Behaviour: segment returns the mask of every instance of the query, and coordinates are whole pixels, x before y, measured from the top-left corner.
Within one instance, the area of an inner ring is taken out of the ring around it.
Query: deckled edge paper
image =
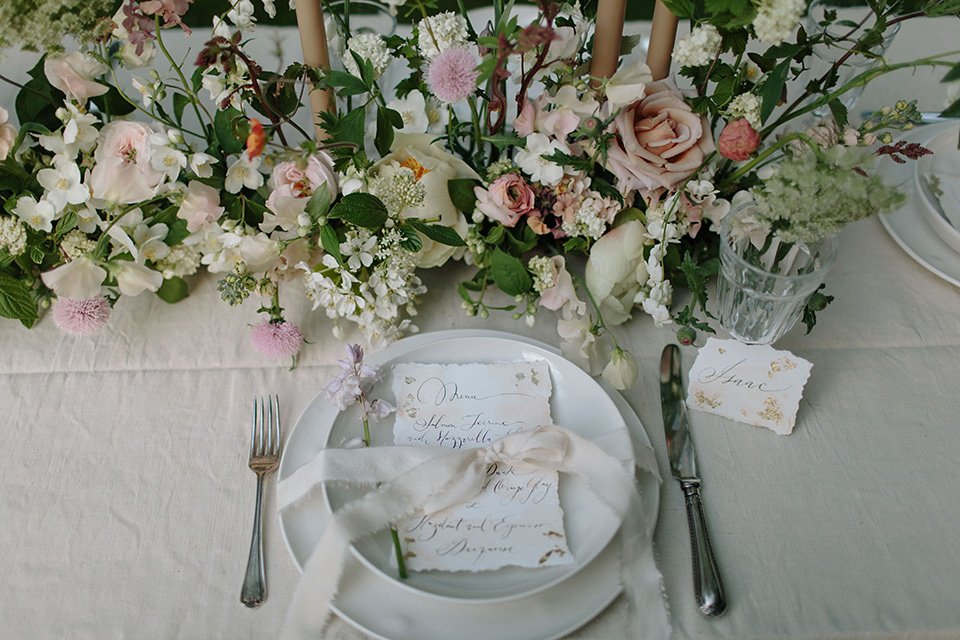
[[[811,363],[787,351],[781,351],[765,345],[746,345],[738,341],[709,338],[699,352],[688,377],[688,390],[687,405],[693,409],[715,414],[740,422],[767,428],[780,435],[789,435],[794,428],[800,399],[812,368]]]
[[[511,565],[525,567],[555,566],[573,562],[566,540],[555,471],[518,472],[512,465],[492,464],[482,493],[465,504],[397,523],[403,541],[407,567],[414,570],[475,571],[491,570]],[[397,407],[394,429],[394,443],[401,446],[432,446],[457,450],[485,447],[505,436],[551,424],[549,401],[552,389],[549,366],[545,361],[493,364],[397,364],[393,369],[393,386]]]

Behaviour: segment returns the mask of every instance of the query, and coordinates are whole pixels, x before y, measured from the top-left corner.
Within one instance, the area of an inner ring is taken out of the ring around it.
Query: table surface
[[[197,277],[191,296],[173,307],[148,294],[118,303],[107,330],[92,338],[68,338],[46,318],[31,332],[10,321],[0,322],[0,430],[5,440],[0,475],[0,585],[0,617],[10,638],[273,638],[299,576],[280,538],[272,490],[265,495],[268,601],[257,611],[238,603],[253,511],[254,476],[246,467],[251,397],[261,393],[279,393],[287,430],[334,370],[343,342],[330,336],[328,320],[313,312],[295,286],[284,291],[282,302],[310,339],[296,369],[266,361],[248,345],[248,325],[255,321],[255,302],[230,310],[218,299],[213,276]],[[694,411],[690,416],[701,459],[707,513],[730,602],[728,614],[714,621],[700,617],[693,602],[686,521],[681,493],[671,480],[664,483],[655,543],[677,638],[959,637],[960,567],[960,423],[960,291],[912,262],[874,219],[854,224],[841,235],[841,251],[827,284],[837,298],[809,337],[796,330],[777,343],[814,363],[794,434],[787,437]],[[417,320],[422,332],[458,328],[501,329],[556,344],[555,317],[544,311],[533,329],[504,315],[484,320],[464,316],[449,282],[470,272],[459,265],[423,276],[429,290]],[[656,374],[661,350],[675,335],[640,316],[617,330],[640,362],[640,382],[624,394],[647,429],[662,469],[667,470]],[[626,611],[622,598],[571,638],[621,638]],[[922,54],[930,36],[918,23],[906,25],[890,56]],[[942,89],[918,74],[896,85],[927,96]],[[329,638],[363,637],[343,622],[335,619]],[[955,35],[955,22],[935,21],[933,32]],[[686,368],[694,361],[695,349],[683,349]],[[909,204],[899,215],[918,215]]]

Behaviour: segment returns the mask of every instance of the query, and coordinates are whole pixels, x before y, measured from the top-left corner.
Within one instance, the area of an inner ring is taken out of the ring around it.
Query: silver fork
[[[251,446],[248,467],[257,474],[257,488],[253,531],[248,561],[240,599],[243,604],[252,608],[260,606],[266,600],[266,589],[263,558],[262,523],[261,509],[264,477],[278,468],[279,460],[280,429],[279,402],[278,396],[269,396],[265,403],[263,397],[254,398],[254,415],[251,430]]]

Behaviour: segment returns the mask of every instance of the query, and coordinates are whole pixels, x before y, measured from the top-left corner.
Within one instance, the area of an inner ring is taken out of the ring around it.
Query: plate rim
[[[604,570],[599,573],[599,581],[590,584],[590,592],[597,593],[604,588],[606,596],[593,601],[589,609],[577,612],[576,619],[570,619],[549,636],[530,635],[514,636],[523,640],[538,638],[545,640],[554,640],[565,636],[592,620],[610,605],[623,592],[617,571],[619,552],[618,545],[619,535],[615,535],[613,539],[589,566],[594,567],[603,565]],[[540,347],[555,354],[560,354],[558,349],[537,339],[504,331],[485,329],[449,329],[410,336],[407,340],[427,343],[442,337],[492,336],[515,340],[526,344]],[[604,380],[598,379],[598,383],[609,396],[619,411],[624,415],[630,437],[641,444],[654,449],[649,434],[630,403]],[[380,640],[397,640],[385,637],[366,626],[341,608],[335,599],[330,605],[331,611],[352,627]],[[584,572],[577,572],[550,589],[519,599],[540,603],[555,593],[582,579]],[[293,550],[283,511],[277,517],[285,547],[297,570],[302,573],[302,567]],[[654,528],[659,519],[660,495],[659,482],[650,479],[649,505],[654,515]],[[379,574],[370,571],[351,556],[345,561],[344,572],[358,569],[367,572],[368,576],[380,580]],[[416,596],[422,600],[417,606],[442,606],[442,601]],[[298,425],[313,403],[316,396],[302,408],[295,425]],[[295,426],[284,442],[284,448],[295,430]],[[567,607],[562,611],[573,612],[573,608]],[[283,460],[278,478],[282,477]],[[647,497],[640,486],[642,497]],[[476,609],[483,608],[482,603]]]

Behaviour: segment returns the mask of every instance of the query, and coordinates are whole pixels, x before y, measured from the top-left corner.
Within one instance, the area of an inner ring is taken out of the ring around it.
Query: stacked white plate
[[[448,640],[453,632],[461,640],[536,640],[563,637],[597,615],[620,593],[618,539],[619,521],[601,507],[581,479],[563,475],[559,489],[567,536],[575,562],[569,566],[534,569],[510,567],[488,572],[414,572],[404,582],[396,578],[396,570],[391,564],[392,544],[386,531],[359,541],[347,559],[339,592],[332,607],[341,618],[373,637],[394,640]],[[367,362],[381,365],[385,374],[376,394],[391,399],[391,367],[399,362],[455,363],[547,360],[554,388],[550,408],[554,421],[593,441],[626,464],[634,462],[632,435],[639,446],[650,447],[650,441],[634,411],[615,390],[589,376],[550,347],[522,337],[498,332],[468,330],[431,333],[405,339],[367,357]],[[283,480],[323,448],[336,447],[363,432],[357,408],[340,413],[319,393],[300,417],[287,441],[278,476]],[[302,568],[312,551],[331,512],[363,492],[339,487],[326,487],[281,514],[280,521],[286,543],[297,566]],[[644,473],[639,483],[644,507],[656,513],[659,498],[658,483]],[[392,446],[392,428],[389,420],[371,429],[374,446]]]

